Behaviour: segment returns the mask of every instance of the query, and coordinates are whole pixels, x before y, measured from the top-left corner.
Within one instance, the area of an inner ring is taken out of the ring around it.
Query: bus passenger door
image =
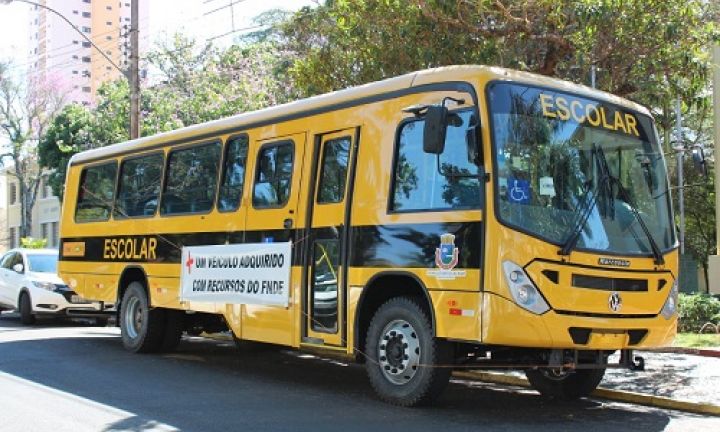
[[[349,223],[349,208],[353,167],[357,129],[347,129],[342,131],[321,135],[316,139],[315,152],[315,169],[313,193],[311,197],[311,213],[306,288],[303,305],[303,315],[305,319],[305,342],[346,347],[345,321],[346,309],[347,227]]]
[[[248,158],[248,168],[252,174],[247,202],[247,212],[245,242],[250,243],[283,242],[292,241],[293,245],[289,293],[289,307],[266,305],[242,305],[242,339],[288,345],[294,345],[297,338],[297,326],[295,316],[298,304],[295,298],[300,291],[294,287],[302,282],[301,269],[297,263],[299,255],[295,248],[298,217],[298,201],[300,193],[306,135],[301,133],[252,142]]]

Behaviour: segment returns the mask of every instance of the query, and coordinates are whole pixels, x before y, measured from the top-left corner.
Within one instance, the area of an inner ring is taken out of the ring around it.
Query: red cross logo
[[[194,263],[194,260],[191,255],[189,251],[188,253],[188,258],[185,264],[188,269],[188,273],[190,274],[191,272],[191,268]]]

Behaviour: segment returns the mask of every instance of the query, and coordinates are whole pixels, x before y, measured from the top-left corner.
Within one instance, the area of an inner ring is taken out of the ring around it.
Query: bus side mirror
[[[432,105],[428,106],[424,117],[423,144],[423,152],[433,154],[442,154],[444,150],[447,127],[448,109],[443,106]]]
[[[692,157],[695,169],[702,175],[705,176],[707,175],[707,168],[706,161],[703,148],[698,146],[697,146],[692,149]]]

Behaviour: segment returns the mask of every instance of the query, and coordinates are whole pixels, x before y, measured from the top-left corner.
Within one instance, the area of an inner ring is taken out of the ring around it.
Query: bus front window
[[[660,250],[666,251],[676,245],[672,227],[666,168],[650,118],[636,112],[607,103],[551,90],[513,84],[499,83],[491,86],[489,97],[496,169],[496,199],[500,220],[507,225],[558,245],[564,245],[575,229],[579,232],[576,248],[611,253],[649,255],[652,251],[650,236]],[[609,176],[613,182],[604,182]],[[648,232],[642,227],[643,221]]]

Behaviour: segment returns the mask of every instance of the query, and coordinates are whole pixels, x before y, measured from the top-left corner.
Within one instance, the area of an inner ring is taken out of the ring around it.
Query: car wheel
[[[139,353],[159,352],[162,348],[165,328],[165,310],[158,308],[150,308],[148,298],[144,286],[138,282],[132,282],[126,290],[123,296],[120,312],[120,324],[122,341],[125,348],[129,351]]]
[[[34,324],[36,320],[34,315],[32,311],[32,306],[30,296],[24,291],[20,296],[18,309],[19,309],[21,323],[25,325],[30,325]]]
[[[367,335],[366,370],[371,384],[381,399],[393,404],[407,407],[428,404],[438,396],[448,383],[452,369],[450,365],[451,356],[448,344],[433,337],[430,319],[426,313],[415,300],[404,297],[390,299],[378,309],[371,321]]]
[[[605,373],[605,369],[581,369],[569,371],[556,371],[552,369],[542,368],[544,369],[532,369],[526,370],[526,376],[532,387],[542,395],[549,398],[565,400],[572,400],[589,396],[597,387],[601,381]]]

